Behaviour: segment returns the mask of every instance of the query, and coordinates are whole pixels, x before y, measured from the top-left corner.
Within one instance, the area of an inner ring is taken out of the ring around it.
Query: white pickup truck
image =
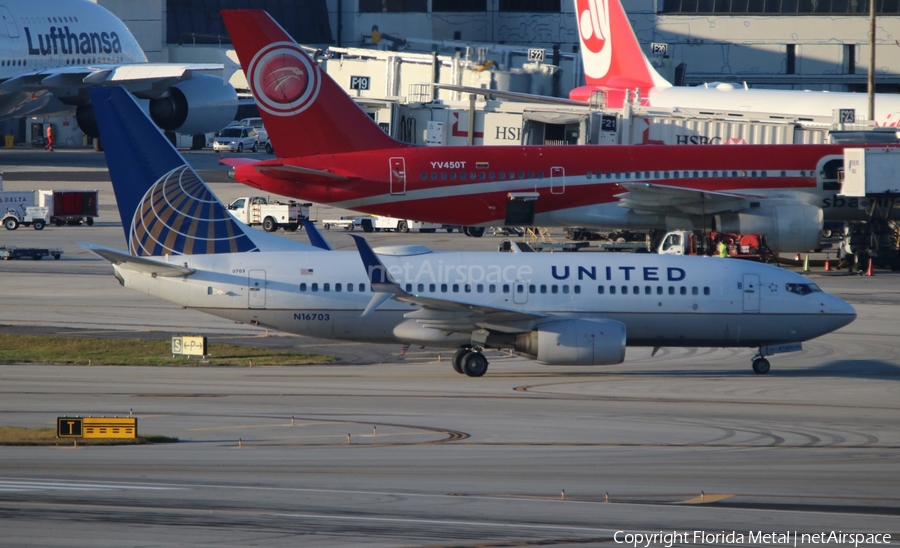
[[[285,203],[270,201],[266,198],[261,196],[246,196],[234,200],[227,208],[230,214],[240,221],[251,226],[261,225],[266,232],[273,232],[280,228],[290,231],[296,231],[301,225],[301,221],[308,218],[310,203],[299,203],[292,201]]]

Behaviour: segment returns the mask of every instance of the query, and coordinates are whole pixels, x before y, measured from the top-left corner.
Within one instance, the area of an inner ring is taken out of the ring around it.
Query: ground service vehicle
[[[36,230],[42,230],[49,221],[49,212],[47,207],[29,206],[31,207],[25,207],[23,212],[18,209],[9,208],[3,216],[2,221],[3,226],[8,230],[16,230],[20,225],[31,226]]]
[[[776,261],[776,257],[766,244],[764,235],[758,234],[748,234],[744,235],[732,233],[720,232],[685,231],[672,231],[665,235],[657,250],[658,254],[681,255],[699,255],[714,256],[718,255],[717,246],[720,241],[724,241],[727,247],[727,253],[728,257],[738,258],[770,263]]]
[[[290,231],[296,231],[301,225],[302,220],[307,219],[310,203],[299,203],[292,201],[285,204],[277,201],[270,201],[266,198],[261,196],[246,196],[234,200],[228,207],[229,213],[239,221],[252,226],[261,225],[266,232],[273,232],[280,228]]]
[[[359,216],[343,216],[339,219],[326,220],[322,222],[323,229],[340,228],[350,231],[359,228],[366,232],[381,231],[395,231],[404,233],[412,231],[417,231],[423,233],[433,233],[440,229],[446,229],[451,233],[453,228],[447,228],[444,224],[422,222],[406,219],[400,219],[392,217],[372,215],[363,215]]]
[[[213,140],[213,149],[217,151],[242,152],[247,149],[257,153],[259,146],[259,142],[257,133],[255,129],[251,127],[230,126],[223,129],[217,134]]]
[[[416,231],[424,233],[433,233],[440,229],[444,228],[444,224],[436,223],[421,222],[408,219],[400,219],[392,217],[382,216],[372,216],[372,228],[376,231],[395,231],[405,233],[411,231]]]
[[[76,225],[83,222],[89,226],[93,225],[94,217],[98,216],[98,190],[75,190],[71,191],[51,190],[38,190],[38,205],[49,208],[49,221],[59,226],[66,224]]]
[[[40,260],[45,257],[51,256],[58,261],[63,253],[62,249],[33,248],[21,248],[14,246],[0,246],[0,259],[5,260],[27,259]]]
[[[261,117],[253,117],[251,118],[244,118],[233,124],[234,126],[247,127],[253,127],[256,131],[259,145],[265,147],[267,153],[271,154],[273,152],[272,147],[269,141],[268,133],[265,128]]]

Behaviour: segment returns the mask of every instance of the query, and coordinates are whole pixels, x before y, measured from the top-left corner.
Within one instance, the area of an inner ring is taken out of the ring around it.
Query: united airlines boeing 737
[[[731,259],[602,253],[557,254],[478,252],[434,252],[420,245],[371,249],[363,238],[357,238],[359,253],[327,250],[258,231],[237,222],[172,146],[156,131],[130,95],[118,88],[96,88],[91,91],[128,247],[128,253],[83,243],[86,248],[113,264],[116,277],[124,287],[224,318],[301,335],[383,343],[396,342],[456,349],[453,369],[470,376],[483,376],[489,364],[482,351],[489,348],[512,349],[546,365],[605,365],[623,362],[626,345],[655,347],[672,346],[756,347],[753,370],[765,374],[776,345],[797,350],[800,342],[821,336],[852,322],[857,314],[847,302],[823,292],[805,277],[772,266]]]
[[[150,63],[134,37],[121,20],[104,8],[89,0],[29,0],[0,5],[0,119],[41,115],[62,115],[74,113],[80,129],[90,136],[97,137],[96,124],[88,95],[90,86],[114,85],[124,87],[136,96],[148,102],[147,108],[159,128],[186,134],[214,132],[233,120],[237,107],[237,97],[234,88],[222,79],[223,66],[219,64]]]

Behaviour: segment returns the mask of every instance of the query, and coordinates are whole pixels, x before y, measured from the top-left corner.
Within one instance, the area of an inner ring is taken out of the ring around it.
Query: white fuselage
[[[626,254],[428,253],[413,255],[378,255],[400,286],[411,294],[482,306],[544,314],[547,320],[563,318],[601,318],[618,320],[626,325],[628,346],[753,346],[808,340],[837,329],[855,319],[855,311],[845,301],[820,291],[804,294],[788,291],[788,285],[813,285],[804,277],[771,266],[731,259]],[[397,342],[393,330],[418,308],[391,300],[366,317],[360,316],[372,298],[363,263],[355,252],[267,252],[173,257],[171,262],[197,270],[187,278],[154,277],[116,266],[117,274],[126,287],[217,316],[302,335],[373,342]],[[448,336],[445,346],[458,346],[459,338]],[[528,330],[545,319],[532,320]]]
[[[125,25],[105,8],[86,0],[31,0],[0,5],[0,15],[5,22],[0,31],[0,82],[20,77],[25,80],[4,89],[0,84],[0,118],[28,115],[65,113],[80,102],[86,102],[86,97],[68,97],[57,89],[65,86],[64,76],[53,82],[42,82],[41,71],[93,65],[114,65],[146,63],[147,59],[134,37]],[[49,88],[55,88],[51,94]]]
[[[801,90],[778,90],[751,88],[729,83],[712,83],[699,86],[684,87],[680,86],[651,88],[647,103],[654,107],[692,109],[707,111],[739,111],[780,115],[792,118],[815,117],[832,117],[839,109],[854,109],[856,121],[868,119],[868,99],[866,94]],[[900,123],[900,95],[877,94],[875,104],[875,123],[881,127],[898,127]]]

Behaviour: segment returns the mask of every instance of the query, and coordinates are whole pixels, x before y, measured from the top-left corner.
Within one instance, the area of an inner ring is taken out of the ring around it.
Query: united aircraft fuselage
[[[482,351],[491,348],[512,349],[547,365],[609,365],[623,362],[626,345],[760,347],[752,366],[757,373],[767,373],[770,344],[797,350],[801,341],[820,336],[853,321],[856,313],[848,303],[823,292],[804,277],[772,266],[729,259],[640,254],[439,253],[418,245],[372,250],[365,239],[354,235],[358,252],[334,251],[307,220],[310,245],[240,225],[166,139],[154,130],[133,99],[121,89],[95,89],[92,94],[107,147],[106,156],[129,252],[86,244],[82,246],[112,264],[122,285],[140,292],[232,320],[299,334],[356,341],[395,342],[457,349],[451,362],[455,371],[474,377],[484,376],[489,364]],[[467,168],[449,163],[447,169]]]
[[[545,321],[569,318],[617,320],[625,324],[628,346],[683,346],[746,347],[802,341],[820,336],[852,321],[856,312],[845,302],[819,290],[809,280],[791,272],[745,261],[703,257],[673,257],[649,255],[430,252],[422,247],[376,249],[389,272],[406,292],[419,297],[545,314]],[[300,335],[375,342],[412,342],[431,346],[456,347],[470,342],[471,333],[462,328],[456,334],[423,327],[421,321],[404,317],[418,308],[389,300],[368,316],[361,315],[374,294],[357,252],[330,252],[253,253],[178,256],[174,263],[197,271],[186,278],[149,275],[116,266],[117,275],[126,287],[220,317]],[[532,326],[518,326],[526,331]]]

